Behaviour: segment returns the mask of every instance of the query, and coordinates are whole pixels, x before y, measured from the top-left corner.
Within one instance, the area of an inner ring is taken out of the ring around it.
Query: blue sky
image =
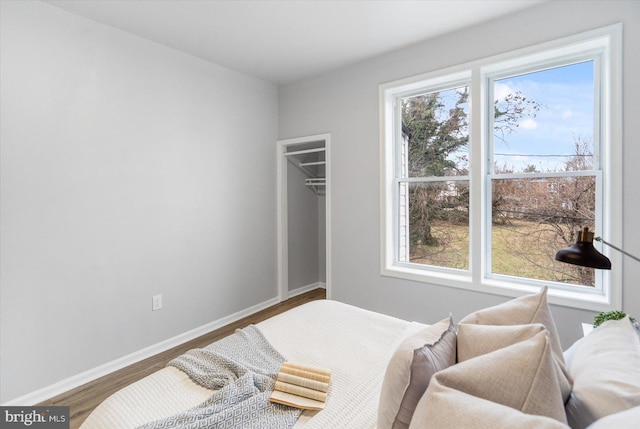
[[[506,137],[507,144],[494,138],[494,153],[499,154],[518,154],[531,156],[495,156],[495,160],[500,164],[506,163],[517,170],[529,164],[537,165],[538,171],[563,170],[565,157],[558,157],[552,155],[572,155],[574,151],[574,140],[579,138],[591,141],[593,136],[594,91],[593,86],[593,62],[586,62],[539,72],[507,78],[495,82],[494,91],[495,98],[499,98],[509,92],[520,91],[526,97],[540,103],[542,107],[535,117],[522,118],[516,131]]]
[[[535,117],[527,116],[520,118],[518,125],[511,134],[505,135],[505,141],[494,137],[494,161],[500,167],[505,166],[515,172],[520,172],[529,165],[534,165],[538,172],[565,171],[565,162],[575,153],[574,142],[578,139],[592,143],[594,118],[594,68],[592,60],[585,62],[501,79],[494,82],[494,99],[504,98],[507,94],[519,92],[529,100],[534,100],[542,106]],[[453,107],[464,87],[440,91],[439,95],[444,105],[441,115],[443,120],[448,116],[448,109]],[[456,161],[462,169],[468,166],[468,148],[452,153],[449,158]],[[468,113],[468,104],[465,108]]]

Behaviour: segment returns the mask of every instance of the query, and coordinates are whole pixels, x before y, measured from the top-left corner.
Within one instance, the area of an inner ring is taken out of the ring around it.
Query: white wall
[[[640,3],[627,1],[553,1],[495,21],[453,33],[346,68],[281,87],[279,93],[279,139],[330,131],[332,138],[332,287],[332,298],[411,320],[433,322],[447,316],[450,310],[459,319],[475,309],[499,303],[509,298],[380,276],[380,253],[379,124],[378,87],[383,83],[448,67],[619,22],[624,22],[624,183],[633,184],[640,179],[636,166],[640,160],[640,105],[636,99],[640,91],[640,51],[637,46],[640,35]],[[628,185],[624,189],[624,247],[632,253],[640,254],[640,230],[636,225],[637,214],[640,209],[640,187]],[[581,335],[580,323],[592,320],[594,313],[570,308],[552,306],[564,346],[568,345]],[[624,310],[640,317],[640,265],[628,260],[616,270],[624,269]],[[425,16],[425,26],[430,17]]]
[[[277,139],[277,87],[128,34],[73,15],[41,2],[1,2],[1,18],[0,251],[0,404],[276,297],[276,198],[275,143]],[[151,312],[151,296],[163,294],[164,309]]]
[[[305,185],[305,180],[309,177],[291,162],[286,162],[288,187],[287,191],[288,231],[288,290],[293,291],[319,282],[321,270],[319,264],[320,243],[319,236],[319,199],[311,188]]]

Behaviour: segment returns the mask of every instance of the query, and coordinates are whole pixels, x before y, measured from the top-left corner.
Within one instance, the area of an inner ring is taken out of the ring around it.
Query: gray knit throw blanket
[[[299,416],[302,410],[270,402],[268,399],[272,392],[278,372],[284,359],[255,326],[251,325],[202,349],[194,349],[167,363],[185,372],[196,382],[204,387],[216,390],[210,398],[198,406],[176,415],[140,426],[139,429],[185,429],[208,428],[213,429],[230,428],[281,429],[292,428]]]

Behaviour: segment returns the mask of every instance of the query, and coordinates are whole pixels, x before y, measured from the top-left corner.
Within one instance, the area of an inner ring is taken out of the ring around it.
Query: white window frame
[[[602,175],[600,179],[603,211],[596,221],[596,233],[609,242],[622,246],[622,24],[616,24],[565,38],[445,69],[380,85],[380,107],[381,275],[513,297],[535,292],[544,284],[549,284],[549,301],[556,304],[598,311],[620,309],[622,292],[622,255],[605,246],[598,249],[612,260],[612,271],[597,271],[597,287],[561,286],[557,283],[531,280],[525,282],[514,277],[488,274],[488,235],[490,231],[490,182],[493,166],[486,162],[493,132],[488,127],[490,122],[486,116],[492,103],[490,78],[512,71],[522,72],[540,65],[551,66],[554,62],[561,65],[582,55],[591,57],[596,54],[601,68],[596,67],[595,80],[600,82],[600,92],[596,94],[596,110],[600,109],[600,117],[595,117],[596,131],[602,146],[601,155]],[[470,253],[469,270],[457,270],[400,262],[398,256],[399,228],[398,224],[399,200],[396,190],[398,161],[396,148],[399,131],[395,126],[400,120],[399,100],[412,94],[450,88],[467,82],[470,86],[469,154],[470,158]]]

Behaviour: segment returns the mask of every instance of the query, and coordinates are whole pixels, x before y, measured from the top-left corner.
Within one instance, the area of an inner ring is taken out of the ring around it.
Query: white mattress
[[[296,428],[312,429],[375,428],[379,395],[382,381],[387,363],[397,346],[408,336],[426,325],[410,322],[329,300],[311,302],[271,318],[256,325],[276,349],[289,361],[329,368],[332,372],[329,394],[324,411],[305,411],[296,424]],[[115,393],[97,407],[82,425],[80,429],[100,429],[133,428],[146,422],[169,416],[202,403],[213,392],[195,384],[184,372],[172,367],[167,367]]]

